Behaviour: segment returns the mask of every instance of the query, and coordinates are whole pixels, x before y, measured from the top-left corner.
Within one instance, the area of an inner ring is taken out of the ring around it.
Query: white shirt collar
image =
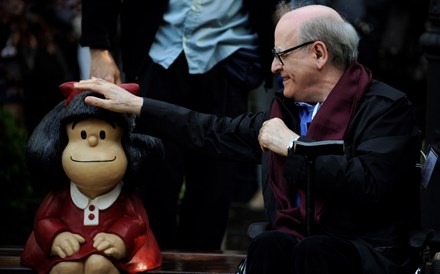
[[[70,187],[70,193],[72,200],[77,207],[81,209],[85,209],[92,201],[94,205],[96,205],[99,210],[103,210],[109,207],[115,202],[119,195],[123,186],[123,182],[121,181],[110,191],[93,199],[91,199],[85,195],[80,192],[75,184],[76,183],[71,182]]]

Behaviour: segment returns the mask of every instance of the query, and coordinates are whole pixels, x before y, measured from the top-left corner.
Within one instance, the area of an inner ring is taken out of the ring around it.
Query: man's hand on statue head
[[[111,111],[123,113],[129,113],[139,115],[141,111],[141,109],[143,102],[143,98],[135,95],[122,88],[117,85],[99,78],[92,78],[88,80],[83,80],[79,82],[74,85],[77,89],[89,90],[100,94],[104,96],[104,99],[99,98],[92,96],[85,97],[85,101],[87,104],[103,108]]]

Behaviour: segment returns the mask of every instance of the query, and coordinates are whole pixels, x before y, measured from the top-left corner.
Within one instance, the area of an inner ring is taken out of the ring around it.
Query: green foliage
[[[0,193],[2,207],[15,208],[24,207],[23,199],[27,198],[31,195],[32,191],[26,166],[26,162],[25,155],[27,139],[28,138],[26,130],[18,125],[14,116],[7,108],[0,106],[0,181],[1,189]]]

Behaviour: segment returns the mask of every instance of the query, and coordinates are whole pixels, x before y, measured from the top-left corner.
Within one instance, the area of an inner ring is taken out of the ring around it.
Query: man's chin
[[[293,97],[294,97],[292,92],[288,89],[284,88],[283,91],[283,95],[284,97],[293,99]]]

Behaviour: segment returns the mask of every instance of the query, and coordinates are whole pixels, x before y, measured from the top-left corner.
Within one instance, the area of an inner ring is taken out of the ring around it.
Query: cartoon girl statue
[[[160,142],[152,137],[133,133],[134,117],[112,112],[85,104],[84,98],[91,95],[100,96],[91,92],[74,89],[72,81],[59,86],[67,99],[60,103],[46,115],[34,131],[28,142],[28,165],[31,173],[37,177],[56,181],[56,186],[43,200],[36,214],[33,230],[27,241],[21,259],[22,264],[41,273],[137,273],[160,267],[162,259],[158,245],[150,228],[148,218],[141,199],[131,183],[139,178],[141,170],[149,166],[141,161],[148,161],[152,165],[157,162],[161,151]],[[138,86],[134,84],[121,84],[126,89],[137,92]]]

